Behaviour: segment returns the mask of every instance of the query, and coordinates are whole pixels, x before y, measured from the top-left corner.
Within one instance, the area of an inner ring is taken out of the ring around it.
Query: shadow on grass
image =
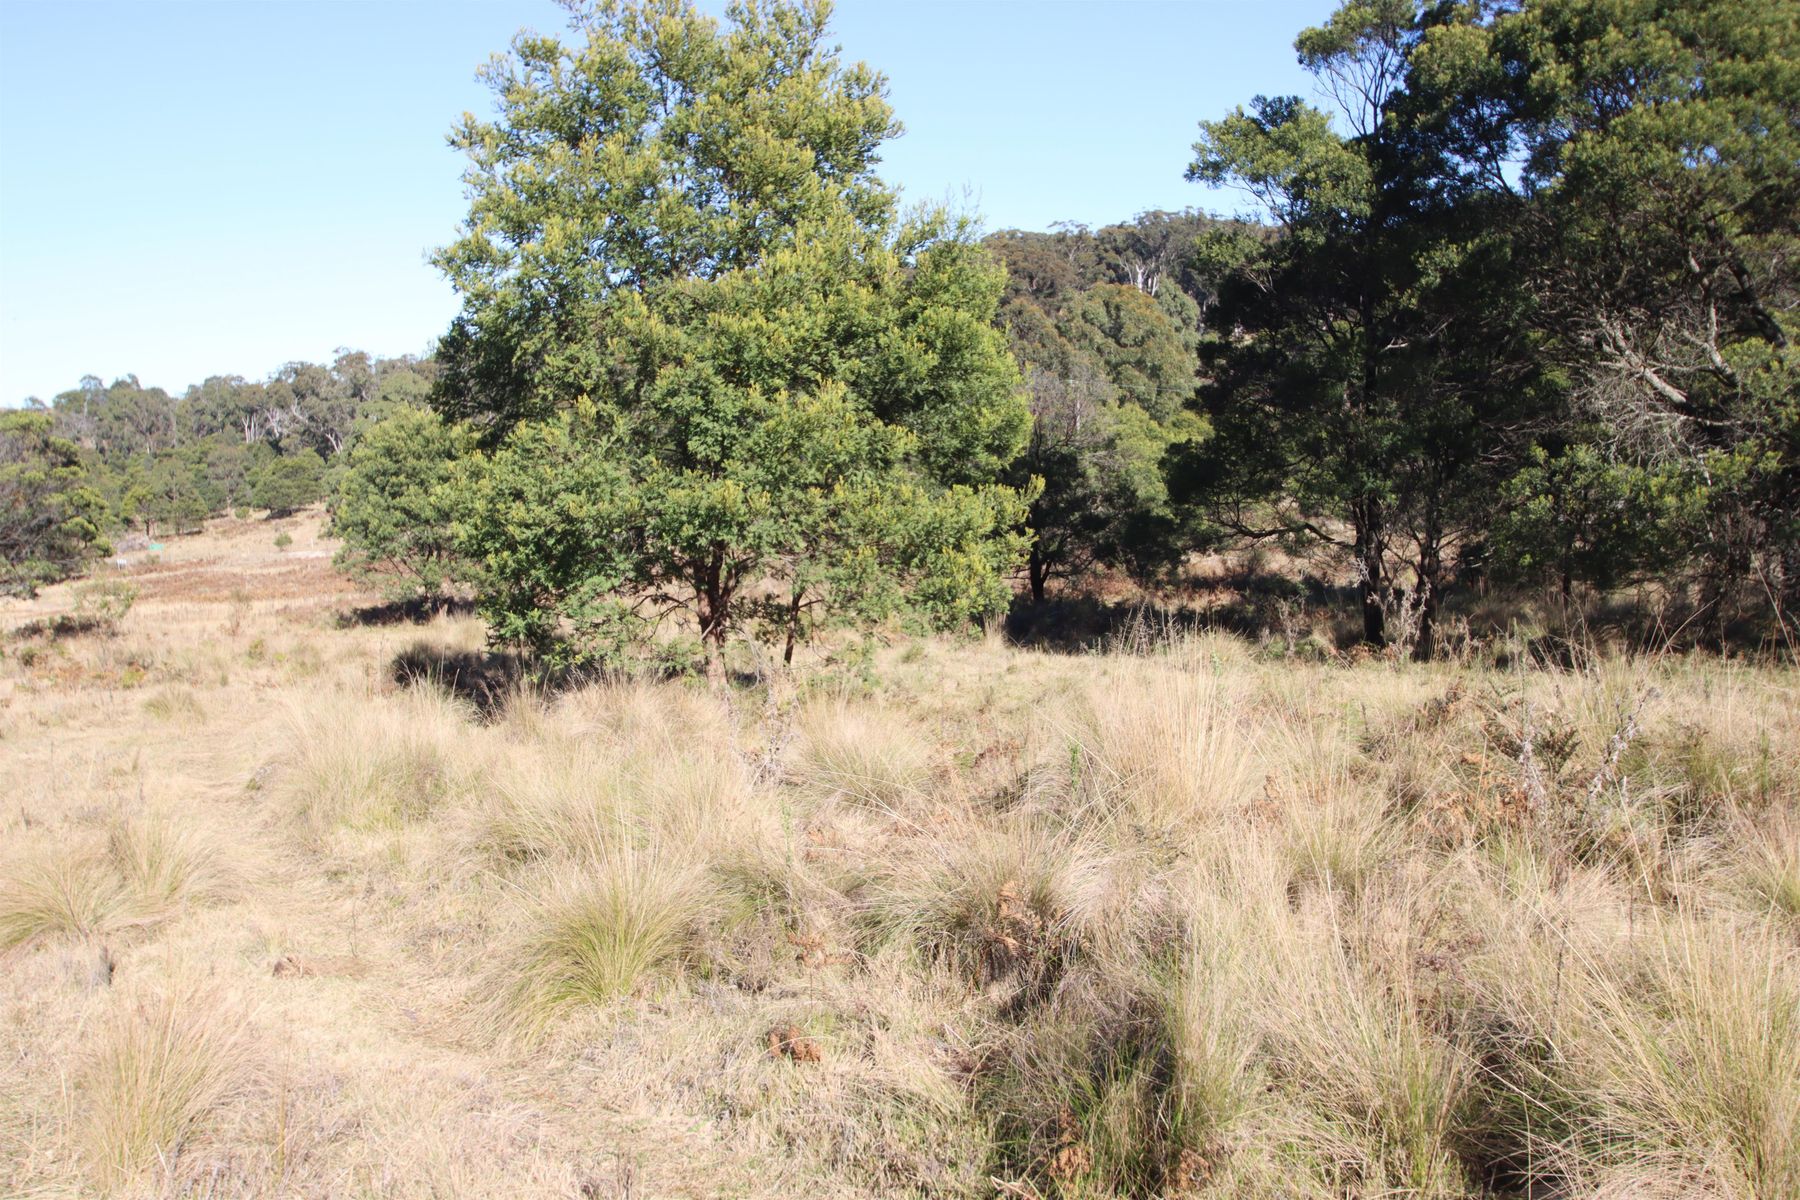
[[[1061,596],[1033,604],[1027,596],[1017,596],[1005,619],[1005,635],[1014,645],[1055,653],[1085,654],[1100,649],[1142,652],[1168,640],[1201,631],[1230,633],[1253,641],[1291,631],[1295,622],[1334,624],[1334,641],[1354,643],[1355,635],[1347,621],[1358,602],[1354,589],[1331,587],[1311,577],[1299,580],[1279,576],[1246,574],[1205,581],[1195,586],[1193,599],[1173,602],[1149,598],[1113,602],[1089,595]]]
[[[41,638],[55,640],[92,634],[115,635],[118,631],[116,618],[68,614],[55,615],[25,622],[6,635],[13,641],[27,641]]]
[[[528,672],[524,660],[518,655],[503,651],[477,651],[461,650],[421,641],[400,652],[390,663],[390,677],[398,685],[430,687],[470,704],[484,720],[491,720],[504,708],[509,697],[521,688],[537,682]]]
[[[1438,656],[1465,663],[1483,661],[1500,668],[1519,665],[1553,669],[1582,669],[1611,654],[1634,657],[1698,652],[1754,661],[1795,661],[1795,639],[1774,611],[1746,606],[1723,621],[1709,608],[1683,596],[1630,595],[1588,596],[1568,605],[1531,590],[1453,588],[1445,594],[1437,620]],[[1109,601],[1087,595],[1055,597],[1038,604],[1017,596],[1005,619],[1005,636],[1015,645],[1053,653],[1084,654],[1100,650],[1142,654],[1197,632],[1231,633],[1276,655],[1351,656],[1369,653],[1362,645],[1361,600],[1355,587],[1332,586],[1319,580],[1245,575],[1207,581],[1176,602],[1160,599]]]
[[[359,627],[384,627],[408,624],[425,624],[440,616],[468,616],[476,613],[475,602],[471,599],[458,597],[434,598],[415,597],[410,599],[357,607],[338,615],[337,624],[340,629]]]

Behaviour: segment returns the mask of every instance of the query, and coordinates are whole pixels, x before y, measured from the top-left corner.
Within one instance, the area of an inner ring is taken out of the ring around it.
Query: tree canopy
[[[0,572],[0,594],[31,597],[37,588],[76,573],[91,559],[109,550],[101,532],[105,502],[89,484],[77,445],[55,434],[53,417],[44,411],[0,411]]]
[[[1020,549],[1021,494],[996,482],[1021,445],[1028,419],[1017,369],[992,321],[1005,278],[963,223],[937,211],[905,214],[875,172],[879,145],[897,132],[881,77],[826,46],[827,4],[734,4],[721,24],[681,0],[574,7],[571,43],[525,36],[487,71],[500,106],[496,121],[466,121],[454,138],[469,156],[470,213],[461,238],[437,256],[465,303],[445,343],[438,403],[446,415],[473,420],[495,446],[467,528],[491,585],[482,603],[499,631],[576,658],[611,656],[675,612],[690,613],[713,671],[730,636],[752,623],[792,646],[818,613],[878,615],[903,603],[948,622],[998,608],[1005,596],[998,572]]]

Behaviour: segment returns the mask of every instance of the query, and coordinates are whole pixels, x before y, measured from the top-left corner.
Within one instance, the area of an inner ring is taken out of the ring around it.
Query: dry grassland
[[[680,682],[599,684],[550,696],[520,689],[481,710],[431,685],[394,683],[397,656],[470,662],[484,639],[476,620],[341,627],[360,597],[333,572],[314,517],[300,517],[284,554],[271,524],[226,522],[124,572],[141,591],[118,633],[6,640],[0,683],[0,1194],[26,1196],[1295,1196],[1792,1197],[1800,1195],[1800,691],[1794,671],[1705,660],[1602,660],[1583,670],[1274,662],[1224,635],[1167,639],[1146,654],[1046,655],[990,642],[893,641],[866,672],[823,660],[724,699]],[[63,587],[0,613],[11,628],[70,605]]]

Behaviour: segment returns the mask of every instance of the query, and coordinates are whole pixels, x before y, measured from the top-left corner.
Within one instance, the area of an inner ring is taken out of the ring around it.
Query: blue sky
[[[83,3],[78,0],[0,0],[0,404],[54,395],[90,372],[109,380],[128,373],[175,392],[215,372],[260,378],[290,359],[326,360],[340,345],[386,354],[426,351],[456,310],[456,296],[424,259],[428,249],[449,240],[464,210],[458,158],[443,137],[461,111],[489,111],[474,69],[522,27],[560,32],[565,16],[550,0]],[[883,173],[915,199],[971,201],[991,227],[1045,228],[1062,219],[1102,225],[1150,208],[1242,209],[1243,201],[1183,181],[1196,124],[1260,93],[1309,92],[1290,47],[1295,33],[1329,15],[1333,0],[1215,0],[1030,3],[840,0],[834,27],[846,54],[886,72],[906,134],[887,149]]]

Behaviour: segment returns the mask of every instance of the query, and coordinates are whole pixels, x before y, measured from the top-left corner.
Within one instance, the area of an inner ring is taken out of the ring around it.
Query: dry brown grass
[[[197,983],[122,1001],[94,1033],[92,1047],[78,1077],[73,1124],[93,1177],[107,1191],[134,1192],[154,1186],[143,1179],[150,1174],[179,1177],[182,1149],[223,1106],[237,1097],[255,1068],[245,1018]]]
[[[1144,637],[1113,653],[1057,657],[986,643],[897,643],[854,680],[822,660],[728,701],[681,682],[593,685],[558,695],[523,687],[481,711],[430,686],[394,683],[397,654],[479,655],[484,631],[467,617],[402,628],[337,623],[355,593],[330,574],[310,517],[284,559],[263,525],[227,523],[136,573],[143,595],[115,637],[61,639],[0,663],[0,1057],[0,1194],[504,1196],[1572,1197],[1698,1196],[1775,1200],[1800,1190],[1800,691],[1793,672],[1705,660],[1599,661],[1580,672],[1297,661],[1223,636]],[[9,623],[66,604],[55,589]]]

